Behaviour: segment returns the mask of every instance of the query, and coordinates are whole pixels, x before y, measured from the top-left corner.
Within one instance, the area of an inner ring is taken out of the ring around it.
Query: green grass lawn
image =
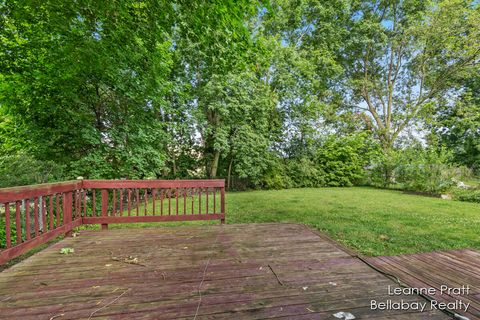
[[[227,194],[227,223],[268,222],[276,221],[304,223],[324,232],[336,240],[365,255],[390,255],[459,248],[480,248],[480,204],[450,201],[429,197],[407,194],[396,191],[354,187],[347,188],[294,189],[275,191],[257,191],[233,193]]]
[[[227,192],[227,223],[284,222],[304,223],[326,233],[334,239],[363,254],[371,256],[423,252],[459,248],[480,248],[480,204],[444,200],[430,197],[407,194],[398,191],[356,187],[351,188],[322,188],[237,192]],[[136,226],[146,227],[160,224],[156,223],[143,223]],[[219,221],[193,222],[195,224],[215,224]],[[133,226],[128,224],[110,225],[114,228]],[[192,223],[165,223],[164,225],[173,226]]]

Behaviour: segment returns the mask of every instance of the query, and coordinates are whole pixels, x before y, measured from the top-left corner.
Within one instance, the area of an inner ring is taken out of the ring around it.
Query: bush
[[[413,191],[422,191],[432,193],[437,193],[445,191],[454,185],[454,179],[457,175],[454,167],[448,164],[451,154],[444,149],[437,150],[433,149],[426,149],[417,147],[403,150],[398,158],[401,161],[395,170],[395,175],[397,182],[403,184],[405,189]]]
[[[461,178],[468,174],[468,170],[450,164],[451,154],[445,149],[424,148],[420,146],[415,146],[409,148],[398,150],[393,150],[382,155],[374,161],[373,165],[370,166],[366,176],[367,183],[379,187],[391,187],[413,191],[417,191],[438,194],[447,190],[454,186],[456,180]]]
[[[292,181],[293,187],[321,187],[325,185],[325,173],[322,168],[318,166],[311,160],[307,158],[301,158],[299,159],[293,159],[288,161],[287,170],[287,174],[291,181]]]
[[[51,161],[41,161],[24,152],[20,152],[12,155],[0,156],[0,187],[7,187],[42,183],[54,181],[62,180],[63,176],[63,167]]]
[[[316,162],[318,166],[325,174],[325,185],[330,186],[351,186],[358,183],[364,175],[364,168],[369,162],[370,157],[372,157],[378,152],[375,144],[370,141],[366,135],[362,134],[358,135],[352,135],[340,138],[333,135],[328,137],[320,149],[318,149],[316,156]]]
[[[260,180],[256,185],[258,187],[264,189],[282,189],[291,188],[294,186],[292,181],[290,177],[285,173],[287,172],[286,165],[279,161],[272,161],[269,167],[263,176]]]
[[[475,202],[480,203],[480,190],[478,189],[457,189],[457,188],[452,191],[452,196],[454,200],[470,202]]]

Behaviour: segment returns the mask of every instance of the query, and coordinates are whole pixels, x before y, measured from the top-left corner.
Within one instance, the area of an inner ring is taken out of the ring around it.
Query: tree
[[[346,96],[346,106],[360,115],[369,129],[373,131],[385,150],[390,150],[399,136],[408,127],[430,115],[437,100],[453,93],[453,82],[459,77],[463,77],[474,70],[480,59],[480,6],[469,1],[457,0],[434,1],[400,0],[353,2],[350,19],[347,28],[349,33],[343,53],[343,63],[345,71],[344,85],[348,90]]]
[[[195,119],[196,130],[200,136],[205,169],[207,177],[216,177],[222,156],[228,149],[228,139],[225,134],[225,124],[230,121],[229,99],[228,95],[233,90],[231,82],[233,77],[246,72],[256,64],[251,55],[254,45],[247,22],[258,13],[258,1],[243,0],[234,2],[221,2],[212,3],[207,1],[181,2],[177,5],[175,11],[179,20],[175,30],[175,44],[177,52],[181,58],[179,73],[184,83],[188,83],[190,113]]]
[[[432,127],[433,131],[440,143],[446,145],[449,150],[452,150],[454,157],[456,163],[465,165],[478,171],[480,167],[480,73],[477,76],[469,77],[460,82],[464,90],[459,97],[452,104],[445,103],[438,105],[435,115],[435,120]]]
[[[307,0],[276,0],[271,2],[271,7],[264,16],[262,25],[266,39],[275,39],[277,43],[269,70],[266,76],[274,92],[278,95],[278,106],[283,118],[283,141],[278,147],[280,153],[292,157],[302,157],[313,152],[315,142],[322,135],[328,133],[329,128],[324,121],[331,116],[340,101],[341,96],[337,85],[342,72],[342,68],[338,58],[346,32],[344,26],[348,17],[348,2],[341,0],[329,1]]]
[[[167,135],[158,116],[160,107],[166,105],[163,97],[170,86],[168,79],[171,62],[169,31],[172,23],[172,5],[154,1],[117,1],[101,4],[95,1],[85,0],[73,2],[8,1],[0,3],[2,13],[0,23],[2,27],[0,72],[4,80],[0,90],[0,103],[5,117],[23,126],[16,138],[22,141],[29,153],[42,160],[50,160],[69,165],[69,174],[105,178],[158,176],[166,158],[161,146]]]

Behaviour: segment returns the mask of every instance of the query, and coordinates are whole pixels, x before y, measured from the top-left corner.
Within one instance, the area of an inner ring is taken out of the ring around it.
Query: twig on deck
[[[198,288],[199,301],[198,302],[196,312],[194,316],[194,320],[195,320],[198,314],[199,310],[202,300],[202,298],[201,287],[204,281],[206,272],[211,259],[211,257],[210,257],[207,262],[204,269],[202,279]]]
[[[273,269],[271,265],[269,263],[268,266],[273,274],[274,274],[279,284],[283,286],[284,285],[282,281],[281,281],[276,273]]]
[[[53,320],[59,317],[63,317],[64,315],[64,313],[56,315],[55,315],[49,318],[49,320]]]
[[[131,256],[126,257],[122,259],[115,256],[113,256],[113,252],[111,251],[109,251],[111,259],[111,260],[123,263],[130,264],[138,265],[140,266],[147,267],[147,265],[140,263],[138,258]]]
[[[203,272],[202,279],[198,287],[198,293],[199,299],[196,310],[193,320],[197,320],[196,319],[198,315],[200,306],[202,301],[202,297],[201,288],[203,283],[205,279],[207,269],[211,260],[212,257],[211,254],[204,268]],[[221,233],[218,233],[212,246],[212,249],[217,243],[219,239]]]
[[[125,294],[132,289],[129,288],[122,293],[113,300],[107,304],[106,304],[100,308],[93,311],[90,315],[88,319],[89,320],[93,317],[94,314],[104,309],[118,300]]]

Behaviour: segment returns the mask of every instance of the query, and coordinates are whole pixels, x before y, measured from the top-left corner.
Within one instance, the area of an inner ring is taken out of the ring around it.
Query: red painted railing
[[[224,180],[80,180],[76,181],[0,189],[0,240],[0,265],[35,247],[63,234],[68,236],[74,228],[84,224],[101,224],[103,229],[107,229],[109,223],[126,223],[168,221],[219,220],[224,224],[225,218],[225,189]]]

